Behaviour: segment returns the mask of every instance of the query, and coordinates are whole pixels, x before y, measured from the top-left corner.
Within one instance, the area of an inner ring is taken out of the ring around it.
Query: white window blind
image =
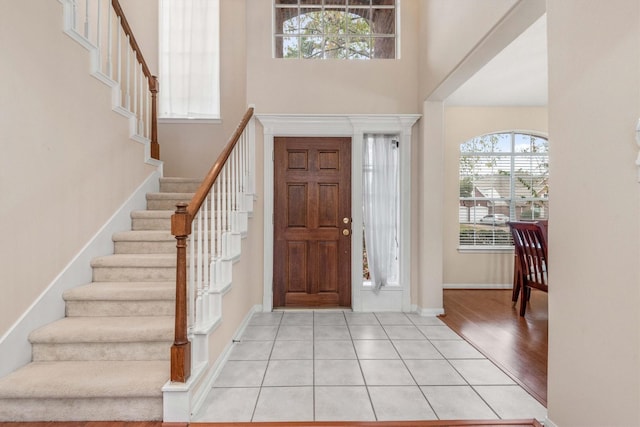
[[[512,221],[548,219],[548,142],[546,138],[534,135],[514,132],[506,132],[480,136],[460,144],[459,185],[459,247],[484,248],[508,247],[513,244],[507,222]]]
[[[159,65],[160,69],[159,118],[208,119],[220,119],[220,95],[219,70],[220,66],[219,53],[219,0],[160,0],[159,44],[160,52]]]

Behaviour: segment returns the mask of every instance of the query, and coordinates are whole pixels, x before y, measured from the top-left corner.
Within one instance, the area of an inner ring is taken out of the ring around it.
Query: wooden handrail
[[[118,0],[112,0],[111,4],[114,11],[119,18],[123,30],[128,37],[130,45],[136,55],[137,61],[141,64],[142,70],[147,79],[151,96],[151,157],[155,159],[159,159],[159,147],[157,131],[157,93],[159,89],[158,79],[150,71],[135,37],[122,8]]]
[[[246,112],[237,128],[198,189],[188,204],[179,203],[175,212],[171,218],[171,232],[177,240],[176,293],[174,344],[171,349],[171,381],[178,382],[186,382],[191,372],[191,344],[188,339],[187,286],[187,264],[186,257],[187,239],[191,233],[193,220],[210,191],[250,120],[254,110],[251,106]]]

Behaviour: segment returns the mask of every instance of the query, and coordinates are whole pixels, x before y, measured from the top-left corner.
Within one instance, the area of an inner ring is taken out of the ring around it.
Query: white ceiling
[[[547,106],[547,58],[546,15],[543,15],[526,30],[446,99],[446,105],[463,106],[483,105],[488,106]]]

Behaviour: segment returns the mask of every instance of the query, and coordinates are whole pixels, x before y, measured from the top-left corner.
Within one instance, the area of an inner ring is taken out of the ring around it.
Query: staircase
[[[114,254],[92,260],[93,282],[65,292],[66,317],[34,331],[28,336],[32,346],[32,362],[0,380],[0,421],[161,420],[163,415],[162,387],[170,378],[170,348],[173,342],[175,299],[176,242],[170,231],[170,221],[177,202],[190,200],[199,185],[199,180],[175,178],[161,178],[159,193],[147,194],[147,210],[131,212],[132,230],[113,234]]]

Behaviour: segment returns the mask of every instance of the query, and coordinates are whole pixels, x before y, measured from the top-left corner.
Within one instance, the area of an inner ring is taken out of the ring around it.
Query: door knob
[[[342,234],[345,236],[349,236],[350,234],[350,230],[348,229],[343,229]]]

